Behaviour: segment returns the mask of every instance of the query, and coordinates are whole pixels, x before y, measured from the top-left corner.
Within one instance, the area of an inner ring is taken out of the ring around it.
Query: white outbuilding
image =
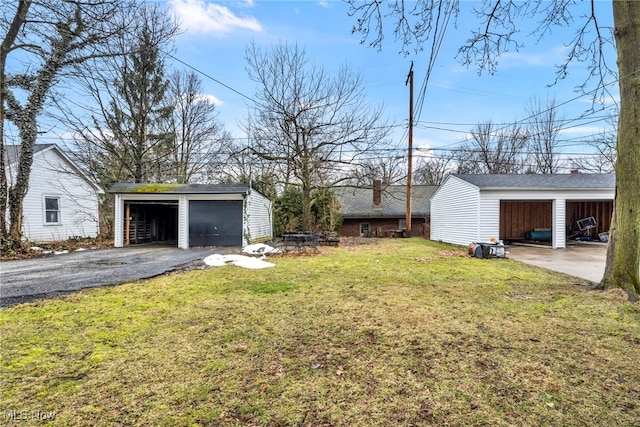
[[[35,144],[33,148],[33,161],[28,182],[28,190],[23,201],[22,212],[22,226],[23,236],[28,240],[34,242],[49,242],[84,237],[97,237],[99,230],[99,198],[104,192],[84,173],[80,167],[55,144]],[[7,183],[9,187],[14,185],[18,171],[21,149],[21,145],[5,145],[4,148]]]
[[[214,185],[204,184],[143,184],[117,183],[112,186],[109,192],[115,196],[114,222],[114,247],[121,247],[132,244],[156,242],[183,248],[210,246],[245,246],[253,243],[266,241],[272,239],[272,204],[268,198],[245,184]]]
[[[587,174],[573,173],[569,174],[495,174],[491,175],[469,174],[450,174],[431,198],[431,239],[460,245],[467,245],[472,242],[488,241],[492,238],[508,241],[519,241],[529,239],[533,236],[543,236],[540,240],[548,239],[554,249],[566,247],[568,238],[594,238],[609,231],[615,191],[615,174]]]

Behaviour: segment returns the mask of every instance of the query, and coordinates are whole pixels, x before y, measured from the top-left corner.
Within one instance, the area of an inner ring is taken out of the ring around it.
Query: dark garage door
[[[189,246],[193,247],[200,246],[242,246],[243,201],[195,201],[191,200],[189,206]]]

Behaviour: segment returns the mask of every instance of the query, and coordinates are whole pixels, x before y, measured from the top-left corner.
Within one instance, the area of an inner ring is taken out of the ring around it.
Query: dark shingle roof
[[[5,164],[10,165],[16,163],[18,160],[21,148],[21,145],[14,144],[16,145],[4,145],[5,151]],[[39,152],[51,147],[56,144],[35,144],[34,146],[33,153],[34,155]]]
[[[373,204],[373,188],[338,187],[332,189],[340,203],[340,213],[346,218],[403,218],[406,214],[406,186],[402,185],[394,185],[383,188],[381,195],[381,209],[374,209]],[[430,213],[430,203],[429,199],[438,187],[434,186],[414,185],[412,188],[412,216],[423,217],[427,217]]]
[[[611,189],[615,188],[615,174],[588,174],[578,173],[576,174],[452,174],[457,177],[474,185],[481,189]]]
[[[109,193],[144,194],[154,193],[155,194],[240,194],[247,195],[250,187],[246,184],[170,184],[148,183],[116,183],[109,189]]]

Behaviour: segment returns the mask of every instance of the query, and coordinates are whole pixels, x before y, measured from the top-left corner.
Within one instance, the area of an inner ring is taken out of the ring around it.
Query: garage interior
[[[124,241],[125,245],[133,244],[154,243],[177,246],[178,228],[178,200],[174,201],[148,201],[125,202],[124,209],[125,207]]]
[[[521,242],[534,241],[538,243],[551,244],[551,232],[553,225],[553,204],[552,200],[528,201],[521,201],[500,200],[500,239],[507,242]],[[613,201],[566,201],[566,216],[565,220],[567,240],[598,241],[600,233],[607,233],[610,228],[613,209]],[[591,228],[584,228],[586,222],[589,227],[596,225]]]

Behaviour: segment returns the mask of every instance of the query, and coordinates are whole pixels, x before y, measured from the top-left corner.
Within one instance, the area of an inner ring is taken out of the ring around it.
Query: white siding
[[[272,220],[272,206],[271,202],[268,198],[256,191],[250,190],[246,199],[245,212],[244,227],[243,246],[257,242],[269,240],[273,237]]]
[[[189,211],[189,205],[188,200],[186,196],[179,196],[178,215],[178,247],[182,249],[189,249],[189,229],[188,225]]]
[[[96,237],[99,230],[99,203],[97,189],[82,176],[78,169],[61,156],[55,146],[38,152],[34,156],[29,183],[29,189],[25,197],[23,205],[23,233],[25,238],[35,242],[65,240],[71,237]],[[59,198],[59,222],[55,224],[47,224],[45,220],[45,197]],[[12,183],[14,171],[12,167],[8,169],[8,180]]]
[[[124,245],[124,203],[120,194],[116,194],[114,200],[115,198],[114,215],[114,247],[123,247]]]
[[[141,193],[139,194],[115,194],[115,206],[114,245],[121,248],[124,244],[123,237],[124,221],[124,202],[147,201],[173,201],[178,200],[178,248],[189,249],[189,201],[194,200],[243,200],[243,194],[200,194],[178,195],[150,193]],[[252,191],[247,197],[243,206],[244,213],[243,224],[243,246],[261,240],[267,240],[272,239],[271,202],[258,192]]]
[[[482,191],[480,192],[479,217],[479,232],[478,241],[488,241],[493,237],[497,239],[499,237],[500,219],[500,193]]]
[[[566,226],[566,200],[559,198],[553,201],[552,208],[553,209],[552,244],[553,249],[562,248],[566,248],[566,232],[565,234]]]
[[[549,200],[553,202],[553,248],[566,248],[565,227],[566,201],[613,200],[614,196],[614,189],[600,190],[522,190],[518,189],[506,190],[480,190],[473,185],[454,176],[449,176],[431,199],[431,239],[455,244],[464,245],[474,241],[485,241],[499,236],[500,217],[500,200]]]
[[[431,200],[431,239],[461,245],[466,245],[479,239],[479,192],[478,188],[454,176],[449,176],[440,188],[436,192]]]

